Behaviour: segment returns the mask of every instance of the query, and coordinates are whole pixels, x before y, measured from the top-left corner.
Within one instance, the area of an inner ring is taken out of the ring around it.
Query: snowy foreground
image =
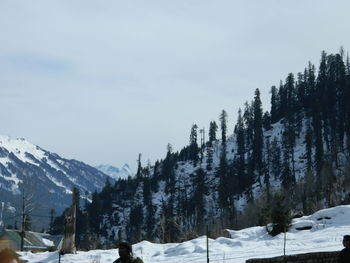
[[[287,241],[286,246],[286,254],[293,254],[323,251],[334,251],[342,249],[342,236],[346,234],[350,234],[350,205],[347,205],[321,210],[310,216],[306,216],[293,220],[293,224],[286,236]],[[251,258],[260,258],[278,256],[283,255],[284,233],[272,238],[268,235],[264,227],[253,227],[238,231],[229,231],[232,238],[224,238],[210,239],[209,244],[210,262],[238,263],[242,263]],[[206,263],[206,237],[204,236],[192,240],[181,243],[161,244],[156,244],[145,241],[133,245],[134,254],[142,258],[145,263],[167,262],[168,263],[185,263],[189,262],[200,263]],[[109,250],[94,250],[87,252],[79,252],[73,255],[64,255],[61,259],[61,263],[112,263],[118,256],[117,249]],[[58,252],[53,252],[37,253],[23,252],[21,254],[23,259],[29,260],[30,263],[54,263],[58,262]],[[296,230],[304,227],[311,227],[311,230]]]

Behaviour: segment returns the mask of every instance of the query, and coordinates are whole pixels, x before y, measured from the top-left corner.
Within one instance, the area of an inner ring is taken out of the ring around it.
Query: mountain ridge
[[[14,220],[20,222],[18,214],[18,209],[19,205],[17,203],[17,215],[13,213],[13,209],[14,204],[19,202],[20,197],[24,192],[31,193],[36,196],[36,202],[43,206],[47,207],[46,211],[36,211],[48,215],[48,210],[54,208],[56,213],[60,213],[71,204],[71,198],[72,188],[76,187],[82,195],[90,194],[96,191],[100,191],[103,187],[106,181],[109,176],[89,165],[77,160],[61,158],[58,154],[47,151],[27,141],[23,138],[12,138],[8,136],[0,136],[0,193],[2,197],[2,210],[0,213],[13,219],[6,222],[13,224]],[[85,198],[90,199],[87,195]]]
[[[126,179],[130,176],[131,178],[133,175],[133,173],[129,165],[128,164],[124,164],[121,168],[118,168],[118,167],[106,164],[101,164],[96,166],[95,167],[95,168],[110,176],[112,178],[116,180],[121,179]]]
[[[99,236],[101,243],[107,247],[112,245],[111,240],[122,238],[137,242],[145,238],[159,242],[174,242],[205,234],[205,230],[208,225],[217,234],[225,228],[242,228],[260,223],[267,223],[273,216],[274,209],[288,207],[292,215],[311,213],[315,210],[349,202],[350,135],[350,61],[344,61],[342,54],[328,55],[322,52],[318,75],[315,68],[311,63],[296,78],[291,72],[279,87],[271,86],[271,111],[263,113],[259,89],[256,89],[254,99],[249,103],[245,103],[243,111],[239,108],[237,122],[233,134],[227,132],[227,114],[225,110],[220,113],[218,126],[214,121],[210,123],[208,141],[204,141],[203,129],[199,131],[202,137],[198,138],[198,126],[193,124],[190,134],[190,143],[178,152],[173,152],[172,147],[168,145],[166,156],[152,166],[140,167],[133,180],[116,182],[115,186],[107,186],[90,205],[90,210],[104,214],[103,219],[95,219],[100,224],[95,233],[104,233]],[[220,127],[221,138],[217,138],[216,133]],[[105,210],[97,208],[100,203],[104,204]],[[278,199],[281,194],[283,200]]]

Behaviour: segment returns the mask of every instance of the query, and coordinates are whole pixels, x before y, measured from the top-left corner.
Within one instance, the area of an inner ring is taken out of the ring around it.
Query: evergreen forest
[[[114,247],[117,241],[127,240],[133,243],[143,240],[162,243],[184,241],[205,234],[208,228],[210,237],[224,235],[224,229],[239,229],[256,225],[266,225],[272,235],[283,232],[290,222],[291,218],[310,214],[319,209],[350,203],[350,67],[349,58],[341,47],[338,54],[329,54],[322,52],[318,68],[310,62],[300,73],[289,73],[284,80],[270,89],[271,101],[267,111],[263,110],[259,89],[255,90],[254,97],[237,110],[237,121],[233,124],[234,130],[228,130],[228,114],[224,109],[218,115],[218,119],[210,121],[208,133],[194,123],[189,132],[189,143],[179,151],[173,151],[171,144],[167,145],[165,157],[152,164],[142,165],[141,154],[139,155],[136,175],[125,180],[121,179],[113,183],[107,180],[103,190],[92,194],[82,193],[77,189],[73,189],[73,200],[77,205],[77,247],[83,249],[106,248]],[[51,234],[62,234],[64,214],[51,219],[50,230]]]

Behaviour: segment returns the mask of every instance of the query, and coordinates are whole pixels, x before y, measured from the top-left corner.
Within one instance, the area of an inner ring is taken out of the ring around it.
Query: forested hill
[[[89,223],[82,228],[78,223],[80,246],[110,247],[118,239],[127,239],[133,242],[145,239],[150,241],[169,242],[181,241],[203,234],[208,224],[211,235],[219,235],[221,230],[226,228],[237,229],[258,224],[262,225],[275,221],[276,213],[309,214],[319,209],[349,202],[350,168],[349,164],[350,152],[350,72],[349,59],[342,50],[337,54],[327,54],[323,51],[318,69],[310,62],[302,72],[295,74],[290,73],[279,85],[271,87],[271,110],[263,113],[259,89],[256,89],[254,98],[238,111],[238,117],[233,134],[227,130],[227,114],[224,109],[220,114],[219,119],[211,122],[208,136],[194,124],[191,130],[189,144],[178,152],[173,152],[170,144],[165,159],[142,168],[140,157],[138,170],[135,178],[117,181],[114,185],[108,183],[102,191],[93,195],[91,203],[80,209],[79,218]],[[209,141],[204,141],[203,137],[208,137]]]

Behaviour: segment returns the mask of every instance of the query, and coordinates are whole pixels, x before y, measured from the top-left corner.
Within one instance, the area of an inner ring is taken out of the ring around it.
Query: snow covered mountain
[[[350,226],[348,218],[350,217],[350,205],[344,205],[318,211],[311,215],[294,219],[291,227],[286,236],[286,255],[291,255],[303,253],[330,251],[338,251],[342,249],[342,235],[350,233]],[[284,234],[282,233],[272,238],[267,232],[265,226],[256,226],[237,231],[229,230],[230,238],[222,237],[215,239],[209,239],[209,257],[211,262],[243,263],[252,258],[265,258],[279,256],[283,255],[284,243]],[[167,262],[172,263],[181,262],[185,263],[190,262],[206,262],[206,258],[207,252],[205,235],[191,240],[180,243],[175,243],[159,244],[143,241],[133,245],[133,250],[136,256],[140,257],[146,262]],[[116,249],[108,250],[93,250],[86,252],[80,251],[76,254],[68,254],[63,256],[64,262],[80,263],[87,262],[111,262],[116,259],[118,254]],[[33,253],[29,252],[21,252],[22,257],[30,262],[41,262],[46,263],[57,262],[58,252]]]
[[[76,160],[70,160],[63,158],[56,154],[45,150],[29,142],[22,138],[16,139],[0,135],[0,218],[5,218],[10,219],[4,222],[12,225],[15,221],[20,222],[14,211],[20,207],[23,192],[27,195],[32,196],[31,201],[35,203],[35,207],[41,207],[41,213],[38,208],[37,213],[48,215],[50,209],[54,208],[57,215],[63,211],[71,202],[71,189],[76,186],[80,191],[82,197],[87,193],[91,193],[96,190],[100,191],[104,185],[108,176],[95,168]]]
[[[317,209],[350,203],[350,106],[350,63],[348,58],[345,62],[343,54],[327,54],[323,51],[317,75],[315,66],[310,63],[303,71],[296,74],[289,73],[284,82],[280,80],[280,87],[271,86],[271,110],[264,113],[259,89],[255,89],[253,101],[245,103],[243,110],[239,108],[236,125],[233,130],[228,130],[227,113],[224,109],[219,116],[219,126],[214,120],[209,123],[209,140],[205,142],[204,129],[200,129],[196,123],[192,125],[189,144],[176,153],[169,147],[165,158],[148,167],[141,167],[133,181],[118,183],[100,195],[96,202],[92,202],[92,207],[99,207],[100,202],[111,205],[104,211],[99,224],[100,230],[107,234],[101,242],[107,241],[106,246],[111,246],[108,240],[113,240],[120,236],[129,240],[139,241],[146,237],[150,240],[158,242],[175,242],[187,239],[194,235],[204,235],[207,225],[217,233],[226,228],[240,229],[258,224],[266,224],[273,216],[274,211],[280,211],[282,206],[290,209],[292,216],[312,213]],[[221,132],[221,137],[217,136],[218,128]],[[278,203],[279,195],[284,198]]]
[[[232,199],[224,199],[232,202],[232,210],[237,211],[236,218],[231,225],[237,229],[257,224],[258,219],[265,205],[268,191],[275,200],[275,194],[283,187],[287,188],[288,178],[292,178],[290,186],[298,184],[301,193],[308,192],[312,195],[312,189],[316,189],[315,181],[308,171],[308,159],[311,155],[313,149],[309,150],[305,141],[307,137],[311,121],[306,117],[300,120],[300,128],[293,147],[293,155],[288,156],[284,147],[286,123],[284,119],[272,124],[268,130],[264,129],[262,134],[264,145],[263,155],[268,173],[255,174],[251,185],[242,190],[236,188],[244,182],[249,174],[245,172],[240,175],[237,167],[238,155],[237,135],[233,134],[227,137],[225,154],[230,177],[219,177],[220,165],[220,159],[223,147],[222,140],[214,140],[209,150],[207,146],[203,148],[203,158],[198,158],[197,162],[180,158],[186,149],[179,153],[168,153],[165,159],[151,168],[144,167],[139,177],[135,177],[132,182],[117,182],[108,195],[104,192],[100,197],[99,201],[112,205],[109,209],[113,213],[101,211],[104,216],[99,225],[107,234],[103,241],[115,239],[120,233],[129,240],[140,241],[142,236],[132,236],[133,233],[143,233],[145,237],[149,233],[148,240],[166,242],[171,242],[187,238],[186,233],[181,229],[189,229],[199,235],[203,235],[207,224],[218,233],[223,229],[221,222],[223,217],[220,200],[220,185],[226,187],[225,192]],[[303,204],[303,194],[293,196],[292,214],[303,214],[314,211],[313,207],[323,208],[327,207],[327,203],[345,204],[348,189],[342,187],[346,182],[346,178],[334,168],[338,184],[329,185],[333,189],[328,202],[328,195],[323,195],[319,200],[310,198]],[[340,153],[338,158],[340,166],[345,166],[346,162]],[[159,224],[162,218],[171,218],[168,223],[163,226]],[[251,198],[255,200],[253,205],[249,203],[249,190],[251,194]],[[179,230],[175,230],[172,237],[169,233],[180,224]],[[222,185],[223,178],[232,180]],[[249,166],[249,160],[244,161],[245,168]],[[92,203],[92,207],[99,206],[100,202]],[[211,170],[207,169],[209,160],[211,160]],[[134,229],[127,233],[123,229]],[[226,213],[228,221],[231,214]],[[119,194],[113,196],[113,191]]]
[[[101,165],[95,166],[95,168],[110,176],[112,178],[116,180],[121,179],[127,179],[128,177],[133,175],[132,171],[128,164],[125,164],[120,168],[110,165]]]

